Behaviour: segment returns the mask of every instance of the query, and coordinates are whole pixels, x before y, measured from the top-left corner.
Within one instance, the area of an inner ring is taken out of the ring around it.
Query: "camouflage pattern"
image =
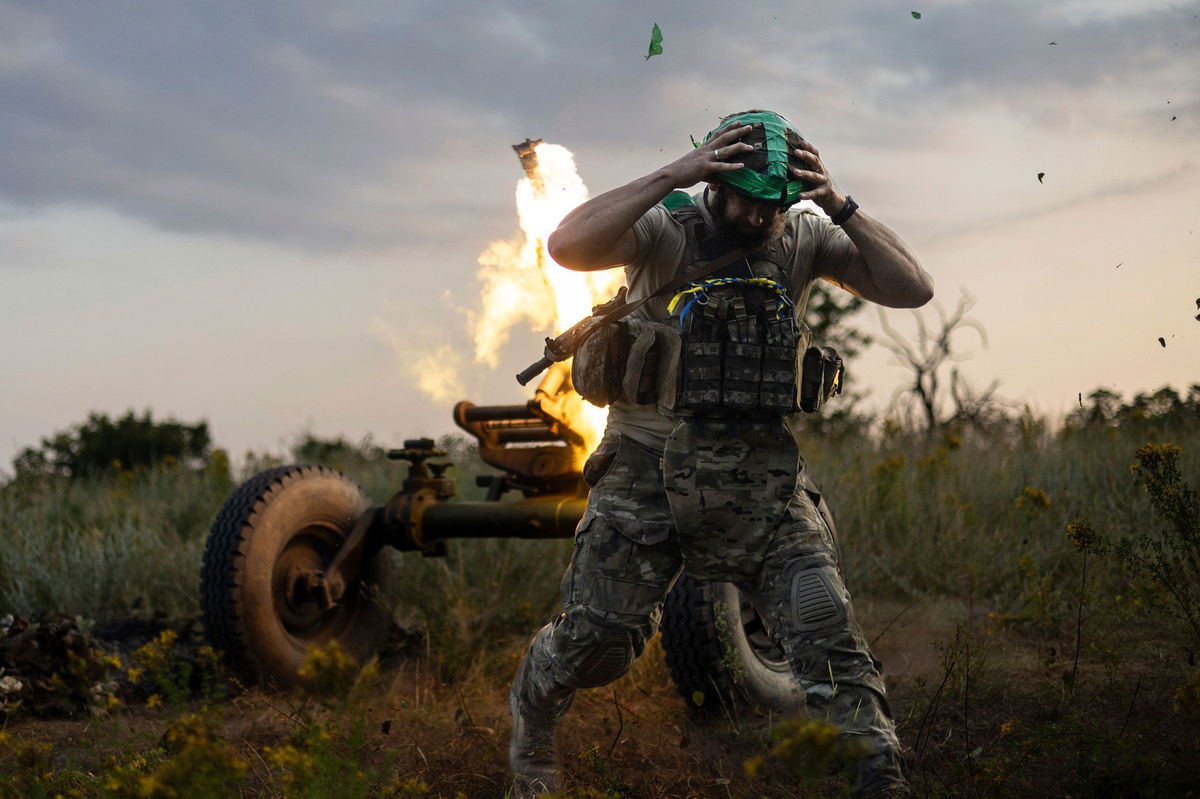
[[[693,418],[680,420],[666,443],[663,459],[666,495],[679,532],[679,542],[690,574],[694,579],[731,582],[752,578],[761,571],[768,547],[783,518],[797,480],[799,455],[794,439],[780,421],[716,420]]]
[[[784,283],[766,278],[722,277],[696,282],[679,299],[669,323],[677,327],[682,340],[679,390],[672,410],[675,416],[707,415],[785,414],[796,409],[797,349],[800,337],[792,305],[784,290]]]
[[[583,475],[591,488],[586,509],[576,533],[577,545],[586,539],[585,533],[595,518],[601,518],[630,540],[645,544],[655,544],[667,541],[674,534],[675,522],[666,499],[660,462],[662,453],[609,430],[585,464]]]
[[[661,605],[682,565],[669,508],[665,500],[658,454],[626,437],[608,433],[584,468],[585,479],[593,484],[587,508],[576,532],[575,550],[561,585],[564,612],[536,635],[529,652],[533,667],[524,672],[522,700],[533,710],[553,714],[557,695],[553,689],[535,685],[547,681],[573,689],[607,684],[624,674],[657,629]]]
[[[530,708],[528,701],[522,701],[515,690],[510,692],[509,708],[513,726],[509,747],[509,763],[515,777],[512,794],[513,799],[533,799],[541,794],[555,792],[559,789],[561,765],[558,760],[554,740],[555,724],[569,706],[575,691],[558,685],[554,680],[544,677],[532,680],[526,676],[529,671],[545,666],[530,655],[523,660],[513,684],[527,686],[532,690],[544,688],[557,693],[556,697],[542,695],[533,703],[550,711],[540,713]]]
[[[850,595],[845,586],[836,557],[838,546],[830,529],[816,507],[819,497],[799,485],[788,500],[785,517],[766,551],[763,572],[753,580],[736,583],[768,623],[788,657],[794,674],[805,691],[809,715],[837,726],[845,734],[864,737],[876,755],[891,756],[900,750],[878,663],[854,618]],[[817,584],[829,592],[806,590]],[[797,601],[802,592],[807,601]]]
[[[820,496],[805,488],[797,473],[799,459],[791,436],[770,423],[701,424],[693,420],[678,425],[660,462],[657,452],[610,431],[585,468],[585,478],[593,487],[576,535],[575,551],[562,583],[563,613],[537,633],[513,683],[510,702],[525,724],[532,719],[542,724],[543,741],[566,710],[576,689],[605,685],[624,675],[658,627],[662,602],[685,562],[690,575],[734,582],[766,619],[788,656],[811,714],[869,742],[871,754],[864,760],[855,794],[870,795],[876,786],[898,784],[897,741],[880,669],[855,621],[837,562],[837,541],[817,509]],[[510,759],[519,779],[523,760]]]

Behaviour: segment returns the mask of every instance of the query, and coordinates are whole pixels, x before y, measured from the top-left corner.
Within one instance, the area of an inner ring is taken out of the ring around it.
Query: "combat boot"
[[[530,687],[525,685],[530,667],[531,655],[527,655],[520,665],[509,694],[509,708],[512,719],[512,731],[509,748],[509,765],[514,777],[513,799],[535,799],[539,794],[557,792],[561,768],[556,754],[555,733],[557,723],[571,703],[573,692],[568,690],[565,701],[556,702],[550,712],[539,712],[528,707],[520,698],[522,693]]]
[[[859,763],[856,778],[851,791],[851,799],[909,799],[913,794],[901,771],[898,759],[892,750],[867,754]]]

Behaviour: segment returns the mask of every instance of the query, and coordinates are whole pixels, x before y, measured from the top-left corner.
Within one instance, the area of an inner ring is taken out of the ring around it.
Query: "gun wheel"
[[[250,677],[287,686],[300,682],[298,673],[310,649],[336,640],[343,651],[362,663],[376,653],[385,640],[392,622],[388,605],[393,569],[387,551],[375,554],[359,575],[347,575],[345,595],[331,608],[323,608],[309,588],[310,575],[327,567],[362,513],[371,506],[359,486],[338,472],[317,466],[287,466],[266,471],[249,479],[230,496],[215,519],[204,555],[201,577],[202,612],[208,638],[229,664]]]
[[[661,629],[666,661],[677,688],[689,706],[702,713],[720,714],[733,708],[756,707],[781,712],[797,712],[804,706],[804,693],[793,676],[785,654],[772,638],[753,605],[743,598],[735,586],[729,583],[700,583],[689,578],[685,572],[681,575],[664,603]]]
[[[683,572],[663,604],[662,643],[673,680],[688,706],[702,713],[719,713],[733,707],[757,707],[784,713],[799,713],[805,706],[805,693],[792,674],[785,652],[771,637],[768,627],[752,604],[730,583],[699,583]],[[807,470],[799,477],[828,527],[841,561],[841,545],[831,510]]]

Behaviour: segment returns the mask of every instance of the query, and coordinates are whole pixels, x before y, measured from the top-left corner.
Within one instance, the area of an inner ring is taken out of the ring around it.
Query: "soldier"
[[[668,330],[680,343],[635,366],[654,370],[624,385],[656,385],[658,392],[626,394],[612,404],[604,438],[583,469],[591,490],[562,586],[563,612],[536,634],[509,691],[513,728],[509,756],[518,798],[559,788],[553,731],[578,689],[606,685],[625,674],[656,630],[662,602],[683,565],[696,579],[733,582],[755,604],[787,655],[811,714],[868,743],[852,792],[855,797],[906,795],[897,757],[899,747],[879,667],[854,619],[829,530],[800,478],[801,460],[785,418],[796,409],[797,349],[806,345],[799,323],[813,280],[820,278],[886,307],[919,307],[932,298],[932,281],[904,241],[835,187],[815,147],[774,112],[755,110],[727,116],[691,152],[646,176],[587,201],[567,215],[547,242],[552,258],[569,269],[588,271],[624,265],[630,300],[650,297],[631,318]],[[669,297],[655,294],[672,280],[722,256],[731,263]],[[799,200],[811,200],[829,216],[788,209]],[[676,190],[706,184],[694,197]]]

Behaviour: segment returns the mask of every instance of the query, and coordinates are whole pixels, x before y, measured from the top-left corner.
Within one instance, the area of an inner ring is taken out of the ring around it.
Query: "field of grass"
[[[1200,673],[1195,662],[1200,636],[1186,616],[1197,608],[1200,544],[1195,521],[1170,515],[1200,483],[1200,418],[1176,414],[1051,432],[1037,419],[1016,420],[987,434],[944,431],[931,437],[887,425],[873,436],[860,432],[805,442],[806,459],[834,508],[855,608],[884,665],[914,787],[921,796],[1200,796]],[[200,470],[171,465],[84,479],[14,482],[0,491],[0,613],[31,620],[47,610],[64,614],[43,640],[73,648],[43,711],[9,691],[0,734],[0,796],[505,796],[506,686],[530,634],[554,614],[569,541],[453,541],[446,559],[397,556],[396,620],[403,631],[378,666],[356,677],[335,651],[314,653],[321,689],[304,696],[230,684],[197,635],[199,560],[212,517],[237,482],[278,459],[253,457],[237,475],[219,454]],[[689,715],[670,682],[656,641],[631,674],[610,688],[583,693],[564,725],[562,741],[569,795],[617,797],[784,797],[840,795],[839,753],[819,725],[726,713],[710,720]],[[405,467],[344,450],[329,458],[381,502],[400,486]],[[484,468],[462,441],[449,441],[465,498],[478,498],[472,477]],[[1156,571],[1143,564],[1156,550],[1177,559]]]

